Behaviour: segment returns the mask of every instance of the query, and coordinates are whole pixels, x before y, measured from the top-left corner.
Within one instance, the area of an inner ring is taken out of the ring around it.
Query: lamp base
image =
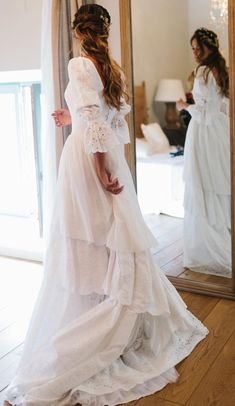
[[[181,126],[180,120],[178,112],[176,108],[176,102],[166,102],[166,109],[165,118],[166,124],[165,128],[170,130],[171,129],[179,129]]]

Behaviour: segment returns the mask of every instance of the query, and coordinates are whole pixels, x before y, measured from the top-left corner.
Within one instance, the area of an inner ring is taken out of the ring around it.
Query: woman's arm
[[[54,118],[55,123],[57,127],[62,127],[71,124],[71,116],[69,112],[69,110],[65,109],[57,109],[52,113],[52,117]]]
[[[112,180],[111,175],[107,169],[105,165],[105,159],[106,153],[100,152],[96,152],[95,154],[94,152],[94,157],[95,167],[96,173],[101,183],[105,189],[113,194],[118,194],[123,190],[124,186],[120,186],[119,181],[117,178],[113,179]]]

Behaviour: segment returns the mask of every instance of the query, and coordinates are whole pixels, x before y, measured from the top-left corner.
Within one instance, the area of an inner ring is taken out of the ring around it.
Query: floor
[[[169,384],[161,391],[153,395],[127,404],[132,406],[234,406],[235,400],[235,301],[210,297],[186,292],[179,292],[190,309],[208,328],[210,333],[194,350],[189,356],[176,367],[181,376],[176,384]],[[4,391],[14,375],[20,356],[29,318],[42,277],[42,268],[39,263],[27,262],[4,258],[0,258],[0,405],[3,404]]]
[[[156,246],[152,251],[155,258],[156,262],[161,268],[167,276],[172,276],[187,279],[206,282],[227,286],[231,286],[232,280],[229,278],[201,273],[193,271],[183,268],[183,219],[166,215],[149,214],[144,216],[146,223],[156,238],[157,242]]]
[[[22,349],[22,344],[24,340],[29,320],[42,277],[42,265],[38,263],[0,257],[0,406],[3,395],[3,391],[13,377],[19,360]]]

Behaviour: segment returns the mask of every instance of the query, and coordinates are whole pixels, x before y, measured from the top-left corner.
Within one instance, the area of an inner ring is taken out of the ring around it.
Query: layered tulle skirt
[[[208,333],[207,328],[188,311],[185,304],[173,286],[155,263],[150,251],[156,241],[142,219],[129,172],[121,149],[114,150],[116,166],[111,168],[125,185],[123,192],[116,197],[105,192],[98,183],[94,194],[87,189],[81,190],[84,175],[88,184],[96,183],[96,175],[88,168],[93,166],[88,157],[86,163],[72,159],[75,146],[72,138],[65,150],[61,163],[56,202],[48,247],[45,262],[45,276],[29,328],[22,357],[17,374],[7,391],[7,399],[15,405],[34,406],[72,406],[78,403],[91,406],[117,405],[151,394],[161,389],[170,382],[176,382],[179,376],[174,366],[189,355],[194,348]],[[112,167],[113,157],[110,153],[108,162]],[[81,163],[83,170],[76,178],[79,168]],[[85,206],[81,203],[84,199],[88,202]]]
[[[230,180],[230,136],[227,116],[221,113],[219,113],[212,118],[208,126],[203,122],[198,122],[192,118],[187,134],[185,149],[185,158],[184,177],[185,183],[184,206],[185,210],[184,221],[184,265],[195,271],[227,277],[231,277],[231,203]]]

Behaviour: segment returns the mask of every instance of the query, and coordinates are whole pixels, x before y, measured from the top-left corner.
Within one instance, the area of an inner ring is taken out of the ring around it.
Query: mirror
[[[232,145],[230,141],[234,120],[232,100],[233,85],[232,44],[234,9],[232,2],[207,0],[195,2],[190,0],[176,0],[172,1],[158,0],[148,2],[147,6],[145,0],[138,0],[127,2],[120,1],[121,25],[125,26],[124,34],[126,39],[129,33],[129,57],[126,44],[122,55],[126,73],[133,82],[133,104],[134,110],[132,138],[133,149],[127,153],[133,174],[135,161],[137,192],[140,206],[146,222],[156,237],[157,243],[153,253],[157,263],[176,287],[190,291],[235,298],[233,287],[231,248],[231,194],[230,157]],[[195,30],[204,27],[210,31],[198,33],[214,41],[218,41],[211,32],[215,32],[219,40],[220,50],[229,68],[230,92],[229,99],[219,83],[226,78],[226,68],[219,73],[221,80],[215,75],[216,68],[208,73],[207,62],[194,58],[199,44],[190,41]],[[176,102],[179,98],[185,100],[190,107],[179,112],[176,108]],[[209,107],[202,106],[206,101]]]

